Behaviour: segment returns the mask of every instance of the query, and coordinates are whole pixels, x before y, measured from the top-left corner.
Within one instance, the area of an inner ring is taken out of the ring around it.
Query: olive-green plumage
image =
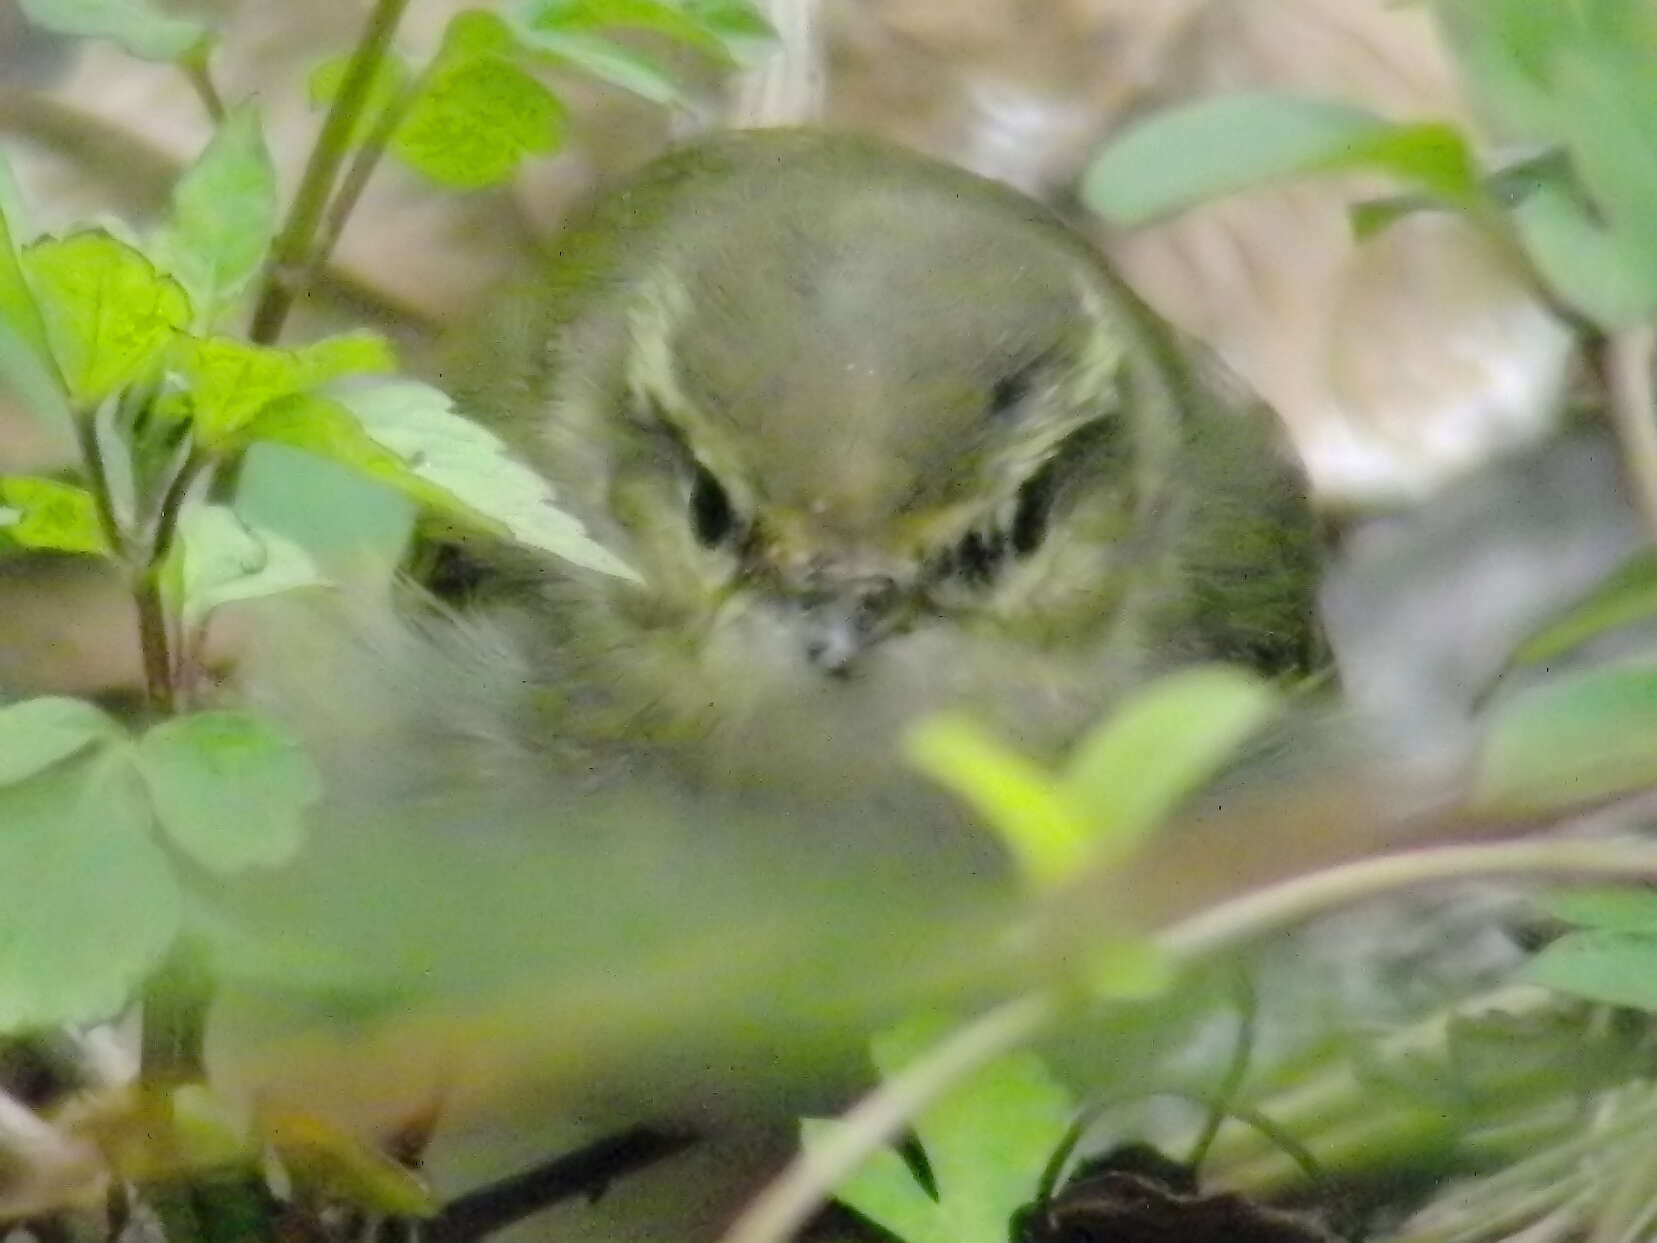
[[[889,762],[901,723],[928,709],[959,706],[1037,750],[1060,746],[1125,687],[1173,664],[1211,658],[1243,660],[1274,671],[1298,668],[1311,650],[1313,524],[1300,481],[1268,416],[1122,286],[1090,246],[1036,203],[980,178],[859,137],[778,131],[723,136],[655,161],[566,233],[549,273],[491,315],[486,346],[445,377],[467,408],[497,423],[597,536],[637,568],[644,586],[539,564],[510,620],[535,684],[522,720],[596,756],[614,748],[657,752],[701,782],[857,789]]]

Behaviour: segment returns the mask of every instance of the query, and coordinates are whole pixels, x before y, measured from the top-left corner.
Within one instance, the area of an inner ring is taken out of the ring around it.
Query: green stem
[[[306,280],[329,259],[370,178],[389,146],[392,136],[425,83],[424,74],[400,93],[385,109],[353,157],[328,207],[309,260]]]
[[[140,1054],[140,1081],[147,1087],[164,1088],[201,1079],[204,1075],[205,1018],[210,992],[209,980],[197,953],[177,946],[144,988]]]
[[[377,0],[345,71],[341,85],[313,147],[288,216],[273,245],[267,273],[255,309],[249,338],[256,343],[269,344],[277,339],[294,299],[303,291],[313,242],[373,82],[409,0]]]
[[[186,76],[201,102],[210,120],[216,125],[223,121],[227,111],[223,101],[212,80],[207,61],[207,54],[204,50],[188,56],[179,63],[179,68]]]

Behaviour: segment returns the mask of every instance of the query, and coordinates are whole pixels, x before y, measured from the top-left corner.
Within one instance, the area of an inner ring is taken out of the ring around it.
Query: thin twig
[[[179,63],[179,68],[184,73],[201,102],[210,120],[216,125],[223,121],[226,114],[226,107],[212,79],[205,52],[188,56]]]
[[[579,1195],[597,1196],[614,1179],[642,1169],[675,1154],[697,1141],[692,1132],[633,1128],[451,1200],[421,1231],[422,1243],[469,1243],[563,1200]]]

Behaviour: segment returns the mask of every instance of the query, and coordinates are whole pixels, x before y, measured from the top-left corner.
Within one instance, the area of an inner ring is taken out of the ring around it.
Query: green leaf
[[[149,815],[125,761],[112,758],[46,771],[24,782],[0,788],[0,1031],[18,1031],[106,1020],[118,1013],[165,957],[179,925],[181,902],[171,865],[153,837]]]
[[[187,508],[180,518],[177,538],[170,555],[166,580],[171,603],[187,629],[199,626],[217,608],[233,602],[266,597],[320,584],[324,581],[308,554],[294,542],[274,532],[249,525],[225,505],[203,505]]]
[[[1246,671],[1224,665],[1189,669],[1163,677],[1123,703],[1076,744],[1062,777],[1069,795],[1089,823],[1090,856],[1124,857],[1220,769],[1242,742],[1279,709],[1278,697],[1264,680]]]
[[[1593,640],[1627,626],[1657,617],[1657,552],[1640,551],[1583,599],[1572,604],[1527,638],[1514,655],[1514,663],[1524,665],[1545,664],[1580,647]]]
[[[207,869],[222,875],[287,862],[296,854],[303,840],[305,812],[321,797],[321,777],[297,740],[276,722],[247,712],[218,711],[173,718],[152,728],[138,743],[136,757],[162,828],[179,848]]]
[[[1603,226],[1592,209],[1567,187],[1549,183],[1540,185],[1515,208],[1512,216],[1526,249],[1552,290],[1566,302],[1608,330],[1643,319],[1657,307],[1657,255],[1648,255],[1623,236]]]
[[[926,1195],[895,1152],[884,1149],[838,1189],[836,1198],[909,1243],[1005,1243],[1010,1215],[1032,1198],[1047,1160],[1068,1129],[1075,1108],[1071,1098],[1035,1054],[1022,1052],[1000,1058],[965,1080],[917,1120],[915,1127],[936,1182],[937,1202]],[[930,1016],[915,1018],[872,1041],[874,1059],[884,1078],[890,1077],[947,1035],[947,1023]],[[835,1131],[837,1122],[806,1121],[802,1135],[807,1149]]]
[[[424,504],[490,532],[509,536],[522,544],[553,553],[573,563],[623,578],[637,579],[630,567],[590,538],[577,520],[557,508],[552,490],[541,476],[510,458],[503,443],[489,431],[455,413],[449,398],[437,390],[409,380],[337,387],[327,396],[286,398],[265,409],[248,429],[249,438],[281,443],[339,461],[399,489]]]
[[[146,60],[174,62],[198,51],[213,36],[205,25],[166,15],[145,0],[19,0],[20,7],[33,23],[45,29],[68,35],[109,39],[133,55]]]
[[[173,361],[188,390],[171,398],[162,409],[173,416],[191,418],[199,443],[208,448],[223,445],[243,430],[264,407],[279,399],[312,389],[343,376],[395,371],[396,359],[385,340],[371,333],[353,333],[325,339],[294,351],[256,345],[231,337],[180,338]]]
[[[36,242],[23,251],[23,266],[33,287],[51,349],[74,404],[84,410],[147,373],[176,332],[191,321],[189,300],[178,283],[160,273],[142,253],[98,230]]]
[[[660,105],[676,105],[684,102],[684,94],[672,77],[651,59],[602,37],[579,32],[523,29],[517,33],[525,47]]]
[[[411,103],[392,137],[391,150],[407,164],[441,184],[460,189],[477,189],[502,182],[512,175],[526,156],[554,151],[563,136],[564,106],[536,79],[504,57],[484,56],[434,71]]]
[[[1539,902],[1547,912],[1564,921],[1600,930],[1657,935],[1657,893],[1648,888],[1616,888],[1618,889],[1570,890],[1547,895]]]
[[[23,547],[105,556],[112,552],[101,527],[93,497],[84,488],[46,478],[14,476],[0,478],[0,501],[17,510],[20,516],[5,528],[7,536]]]
[[[1492,720],[1477,760],[1472,795],[1474,806],[1496,815],[1540,814],[1657,785],[1657,669],[1644,666],[1602,668],[1559,679],[1523,693],[1501,707]]]
[[[1598,930],[1569,934],[1551,943],[1525,964],[1523,974],[1530,981],[1572,996],[1600,1003],[1657,1011],[1657,937]]]
[[[410,82],[410,72],[406,62],[389,48],[373,69],[364,103],[349,141],[354,146],[361,143]],[[313,69],[307,80],[308,99],[314,108],[330,105],[337,96],[352,56],[348,53],[324,60]]]
[[[10,165],[0,152],[0,381],[31,409],[67,425],[68,411],[62,384],[53,361],[39,307],[27,281],[21,258],[21,244],[28,229]]]
[[[684,10],[704,27],[716,35],[738,59],[747,60],[764,45],[774,43],[777,36],[771,25],[749,0],[686,0]]]
[[[590,32],[610,27],[627,28],[655,33],[724,58],[729,55],[725,43],[688,9],[662,0],[535,0],[529,5],[522,21],[532,29],[546,31]]]
[[[1089,206],[1117,224],[1140,224],[1217,197],[1287,176],[1352,170],[1373,170],[1392,174],[1454,205],[1470,202],[1482,193],[1474,160],[1463,136],[1450,126],[1436,123],[1395,124],[1350,105],[1275,93],[1245,93],[1208,99],[1162,112],[1130,127],[1095,158],[1084,178],[1081,194]]]
[[[1090,828],[1056,778],[995,739],[969,720],[947,715],[925,719],[911,730],[904,745],[909,762],[975,808],[1008,848],[1025,877],[1039,886],[1061,882],[1072,876],[1089,851]]]
[[[95,744],[121,738],[120,727],[105,712],[87,701],[62,697],[40,697],[0,707],[0,787],[25,780]]]
[[[160,243],[171,270],[191,296],[199,327],[208,327],[245,288],[265,260],[277,223],[276,174],[264,139],[256,106],[249,102],[230,111],[200,155],[174,186],[171,214]]]

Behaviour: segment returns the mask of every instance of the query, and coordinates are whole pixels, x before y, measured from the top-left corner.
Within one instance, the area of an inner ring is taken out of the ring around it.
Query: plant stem
[[[162,1089],[204,1077],[205,1020],[211,984],[198,954],[184,946],[177,946],[144,988],[140,1054],[139,1081],[147,1087]]]
[[[409,0],[377,0],[345,71],[342,82],[313,147],[284,226],[273,243],[269,264],[253,317],[250,340],[267,345],[277,338],[295,298],[301,293],[309,270],[312,245],[373,81]]]
[[[1607,388],[1609,412],[1620,441],[1637,504],[1651,538],[1657,541],[1657,397],[1654,393],[1651,368],[1657,348],[1657,331],[1647,322],[1619,330],[1604,342],[1600,363]]]
[[[216,125],[222,121],[226,114],[225,105],[212,80],[204,51],[197,54],[191,54],[179,63],[180,70],[184,73],[201,102],[210,120]]]
[[[304,284],[329,259],[368,182],[388,147],[392,136],[423,86],[424,74],[397,94],[380,116],[352,159],[326,212],[309,259]]]
[[[1175,965],[1183,966],[1237,948],[1343,905],[1428,883],[1491,877],[1533,876],[1626,879],[1657,878],[1657,847],[1650,844],[1546,840],[1424,849],[1359,860],[1272,885],[1224,903],[1166,928],[1154,941]],[[778,1243],[791,1237],[844,1179],[872,1153],[902,1133],[918,1115],[968,1075],[1038,1036],[1071,1008],[1073,992],[1051,986],[1021,995],[968,1022],[863,1098],[841,1118],[839,1127],[822,1143],[796,1157],[732,1224],[721,1243]]]

